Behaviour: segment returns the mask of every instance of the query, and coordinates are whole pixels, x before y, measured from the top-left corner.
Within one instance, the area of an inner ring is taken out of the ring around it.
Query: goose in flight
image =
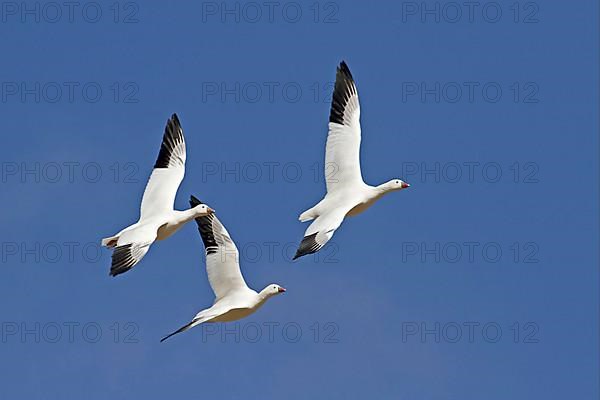
[[[113,236],[102,239],[102,245],[114,249],[112,256],[110,275],[115,276],[128,271],[144,257],[153,241],[166,239],[178,230],[186,223],[197,217],[208,215],[214,212],[211,208],[204,204],[198,204],[189,210],[179,211],[173,209],[176,193],[185,173],[186,147],[182,129],[177,115],[173,114],[167,123],[158,157],[142,198],[139,221],[124,229]]]
[[[276,284],[270,284],[258,293],[247,286],[240,270],[238,250],[225,228],[214,214],[198,217],[196,221],[200,235],[204,244],[206,255],[206,268],[210,285],[215,295],[213,306],[199,312],[191,321],[174,332],[161,339],[162,342],[174,335],[185,331],[202,323],[215,322],[227,322],[241,319],[253,313],[265,303],[271,297],[286,291],[283,287]],[[195,207],[202,203],[196,198],[191,195],[190,206]]]
[[[357,90],[354,80],[346,63],[342,61],[337,69],[336,78],[329,119],[329,130],[326,145],[325,165],[326,195],[318,204],[304,212],[298,217],[301,222],[314,220],[308,228],[293,259],[319,251],[331,238],[346,216],[354,216],[363,212],[384,195],[391,192],[409,188],[409,184],[399,179],[393,179],[378,186],[371,186],[363,182],[360,166],[360,146],[361,138],[360,115],[360,108]]]

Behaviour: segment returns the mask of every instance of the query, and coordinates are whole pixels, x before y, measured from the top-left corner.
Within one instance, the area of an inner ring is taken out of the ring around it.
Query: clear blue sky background
[[[598,397],[598,6],[596,1],[518,3],[518,16],[511,1],[498,2],[503,13],[494,24],[496,8],[476,8],[470,23],[467,7],[458,18],[454,7],[440,2],[440,23],[408,2],[279,3],[270,22],[267,7],[239,9],[240,16],[219,14],[220,2],[167,3],[147,0],[134,6],[119,2],[116,24],[114,4],[101,2],[102,14],[96,24],[82,18],[82,2],[69,22],[68,8],[39,7],[40,21],[5,2],[0,24],[2,61],[2,137],[0,317],[0,398],[201,398],[564,399],[590,399]],[[243,252],[242,267],[248,283],[257,290],[274,281],[289,289],[239,325],[241,342],[197,328],[160,345],[159,339],[211,304],[212,294],[205,275],[202,244],[192,223],[166,242],[158,243],[133,271],[114,279],[108,276],[110,253],[94,244],[135,220],[145,183],[157,154],[165,122],[172,112],[178,112],[188,141],[188,170],[175,204],[183,210],[192,192],[215,208]],[[322,257],[288,261],[305,228],[296,216],[321,198],[325,190],[320,170],[323,161],[331,82],[340,59],[347,61],[357,81],[362,103],[363,176],[372,185],[400,176],[413,185],[409,190],[389,195],[363,215],[345,222]],[[418,88],[423,81],[428,89],[440,82],[440,100]],[[240,100],[214,87],[234,88],[238,82]],[[264,322],[279,322],[271,343]],[[303,329],[299,340],[293,344],[294,328],[282,333],[284,325]],[[465,82],[478,84],[470,102]],[[250,343],[257,325],[263,328],[258,343]],[[220,171],[240,167],[240,179]],[[469,242],[478,242],[471,260],[466,251]],[[41,177],[21,173],[38,165]],[[420,171],[440,167],[441,178]],[[65,163],[76,163],[71,183]],[[85,10],[88,20],[96,18],[93,4]],[[77,82],[71,100],[65,82]],[[471,341],[465,323],[477,324]],[[421,328],[436,330],[441,334],[421,336]],[[71,259],[66,249],[70,242],[78,244]],[[271,180],[265,163],[277,163]],[[476,163],[472,180],[465,163]],[[268,252],[269,241],[277,243],[272,258]],[[266,85],[275,85],[272,102]],[[93,103],[96,85],[103,91]],[[68,323],[76,324],[70,341]],[[456,325],[463,331],[455,344]],[[464,91],[455,103],[457,85]],[[96,167],[103,175],[93,183]],[[492,344],[498,325],[502,335]],[[493,103],[497,86],[503,94]]]

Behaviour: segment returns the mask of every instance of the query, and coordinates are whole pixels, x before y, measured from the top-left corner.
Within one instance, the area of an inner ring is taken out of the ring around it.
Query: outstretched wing
[[[173,114],[171,118],[167,121],[159,154],[152,173],[145,189],[141,204],[141,219],[154,215],[173,210],[176,193],[185,173],[186,149],[183,133],[177,114]]]
[[[347,212],[345,209],[340,209],[321,215],[316,218],[307,229],[294,257],[293,260],[305,255],[314,253],[320,250],[331,238],[336,230],[341,224]]]
[[[363,182],[360,166],[360,146],[361,138],[360,115],[360,108],[357,90],[354,80],[346,63],[343,60],[337,70],[335,86],[332,101],[329,122],[329,131],[326,146],[325,169],[325,177],[328,194],[338,188],[353,185],[357,185]]]
[[[239,267],[239,255],[238,250],[225,228],[214,214],[195,218],[202,239],[205,247],[207,273],[210,284],[216,297],[216,301],[223,297],[230,291],[247,287]],[[191,195],[190,204],[192,208],[202,203],[196,198]]]
[[[172,336],[188,330],[219,315],[217,314],[210,314],[206,312],[209,310],[203,310],[195,316],[192,321],[185,325],[181,327],[177,330],[169,334],[161,339],[160,342],[163,342]]]
[[[156,238],[156,228],[150,224],[145,226],[141,226],[131,230],[126,230],[120,234],[112,255],[112,262],[110,272],[110,276],[115,276],[126,272],[135,266],[145,255]]]

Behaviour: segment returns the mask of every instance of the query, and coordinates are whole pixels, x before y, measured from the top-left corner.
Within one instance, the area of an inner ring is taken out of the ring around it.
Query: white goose
[[[216,297],[212,306],[199,312],[190,322],[174,332],[161,339],[161,342],[176,334],[183,332],[202,323],[215,322],[227,322],[241,319],[253,313],[259,308],[271,297],[286,291],[283,287],[276,284],[270,284],[258,293],[247,286],[240,271],[238,250],[225,228],[213,213],[209,215],[196,218],[197,225],[206,250],[206,266],[209,283]],[[190,206],[195,207],[202,203],[196,198],[191,195]]]
[[[186,147],[182,129],[177,115],[173,114],[166,126],[160,151],[152,173],[145,189],[142,200],[139,221],[124,229],[113,236],[102,239],[102,245],[114,249],[110,274],[114,276],[126,272],[138,263],[144,257],[153,241],[166,239],[182,227],[187,222],[199,216],[207,215],[215,212],[205,204],[199,204],[189,210],[181,211],[173,210],[176,193],[185,173]]]
[[[336,79],[329,120],[329,129],[326,146],[325,167],[325,173],[327,192],[325,197],[316,205],[300,215],[299,220],[303,222],[315,219],[313,223],[307,229],[294,258],[317,252],[329,241],[346,216],[353,216],[363,212],[384,195],[390,192],[407,188],[411,185],[399,179],[393,179],[378,186],[370,186],[363,182],[360,166],[360,143],[361,139],[360,116],[360,107],[356,86],[349,69],[343,60],[337,70]]]

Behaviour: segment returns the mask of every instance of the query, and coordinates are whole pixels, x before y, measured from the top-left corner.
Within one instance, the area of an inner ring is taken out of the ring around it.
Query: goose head
[[[205,204],[200,204],[194,207],[193,208],[195,216],[196,217],[200,217],[209,215],[214,213],[215,211],[207,205]]]
[[[266,298],[286,292],[286,289],[277,284],[268,284],[260,293],[260,295],[265,297]]]
[[[380,186],[381,189],[385,192],[397,191],[405,189],[409,187],[410,187],[410,185],[400,179],[396,178],[389,181]]]

